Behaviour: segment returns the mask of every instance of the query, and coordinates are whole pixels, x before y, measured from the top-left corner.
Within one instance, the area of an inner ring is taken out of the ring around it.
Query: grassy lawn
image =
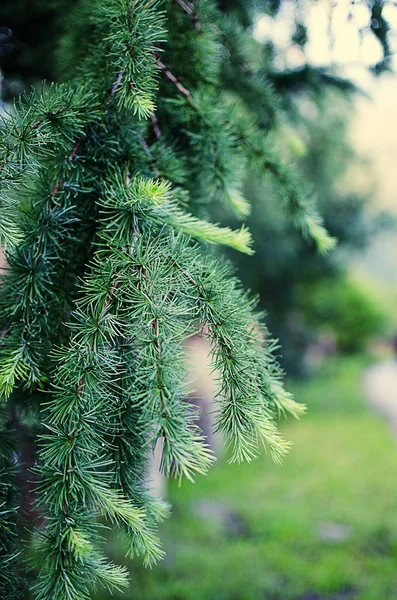
[[[349,359],[329,362],[311,382],[291,383],[290,387],[298,400],[308,403],[309,414],[299,423],[290,421],[283,426],[285,436],[294,442],[293,450],[280,468],[265,457],[250,465],[227,465],[221,460],[208,476],[199,478],[195,484],[172,485],[169,492],[174,514],[164,525],[161,532],[167,554],[166,560],[154,570],[145,570],[133,562],[131,586],[124,597],[142,600],[342,600],[391,600],[397,598],[397,447],[382,419],[367,409],[359,386],[365,359]]]

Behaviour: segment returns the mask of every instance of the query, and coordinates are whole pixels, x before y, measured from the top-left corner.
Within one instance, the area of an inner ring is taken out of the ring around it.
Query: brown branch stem
[[[161,131],[159,126],[159,122],[154,112],[151,115],[151,119],[153,126],[153,131],[158,141],[162,136]]]
[[[157,65],[168,79],[177,87],[178,91],[186,97],[189,102],[193,105],[193,103],[190,91],[185,87],[183,85],[180,81],[161,60],[160,58],[156,58],[156,63]]]
[[[198,19],[198,17],[196,11],[195,11],[193,3],[187,0],[174,0],[191,18],[194,23],[195,27],[197,30],[201,30],[201,25]]]

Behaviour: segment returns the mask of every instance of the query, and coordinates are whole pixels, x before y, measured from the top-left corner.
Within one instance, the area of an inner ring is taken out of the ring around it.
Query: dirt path
[[[363,378],[363,386],[365,395],[370,406],[371,406],[386,417],[390,424],[394,435],[397,437],[397,361],[390,361],[376,364],[368,368],[365,372]]]

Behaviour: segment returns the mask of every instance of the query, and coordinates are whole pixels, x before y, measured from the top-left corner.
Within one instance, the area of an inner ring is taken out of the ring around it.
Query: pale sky
[[[258,15],[253,34],[255,39],[260,42],[272,41],[279,50],[278,62],[280,67],[296,68],[307,62],[316,66],[336,65],[342,73],[364,86],[368,85],[368,67],[376,64],[382,57],[382,50],[379,42],[368,28],[370,20],[370,12],[365,0],[359,0],[352,4],[351,0],[298,0],[283,0],[280,10],[275,19],[263,14]],[[299,21],[300,12],[305,16],[301,18],[308,31],[308,41],[303,51],[297,46],[291,47],[291,37],[294,31],[295,18]],[[390,4],[385,7],[383,13],[391,28],[397,30],[397,6]],[[397,36],[390,39],[391,47],[397,51]],[[397,68],[397,58],[393,62]]]

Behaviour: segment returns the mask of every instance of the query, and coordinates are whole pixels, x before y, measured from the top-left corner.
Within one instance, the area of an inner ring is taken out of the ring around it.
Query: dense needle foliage
[[[246,63],[252,58],[250,34],[229,16],[225,17],[212,0],[190,2],[183,0],[88,0],[79,2],[59,47],[59,83],[44,84],[19,100],[3,120],[0,155],[1,205],[0,233],[8,264],[0,287],[0,385],[3,401],[1,425],[0,597],[18,597],[23,586],[21,572],[22,523],[26,518],[40,564],[33,595],[39,600],[80,600],[89,598],[92,586],[122,589],[127,581],[125,570],[107,561],[101,548],[102,528],[113,523],[123,534],[128,555],[139,555],[148,566],[163,556],[156,534],[156,523],[167,514],[167,505],[148,494],[146,464],[157,443],[162,447],[161,468],[166,475],[191,478],[206,471],[214,459],[198,427],[195,409],[188,401],[183,346],[186,337],[199,333],[210,340],[213,366],[218,375],[217,429],[224,435],[232,461],[253,460],[262,444],[278,462],[289,447],[277,431],[275,421],[284,412],[298,417],[303,410],[283,388],[272,341],[255,308],[256,301],[244,291],[228,265],[213,248],[222,244],[248,254],[253,252],[248,229],[233,230],[207,221],[209,203],[219,202],[243,219],[250,207],[240,193],[247,164],[274,177],[290,220],[321,253],[333,245],[310,198],[290,171],[277,158],[270,140],[248,113],[253,96],[262,102],[264,115],[277,113],[277,102],[267,82]],[[227,94],[224,85],[226,69],[233,68],[247,85]],[[21,485],[25,497],[21,511],[17,493]],[[26,488],[20,474],[33,482]]]

